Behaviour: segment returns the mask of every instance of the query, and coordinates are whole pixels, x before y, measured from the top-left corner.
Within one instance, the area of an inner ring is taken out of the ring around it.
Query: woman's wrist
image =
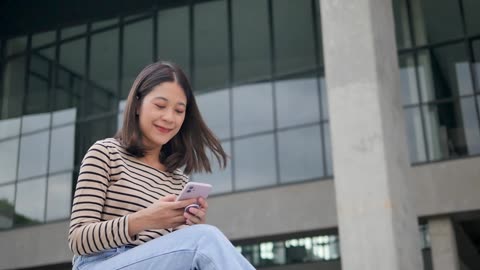
[[[142,231],[149,228],[146,227],[146,223],[141,212],[142,211],[139,211],[128,215],[127,220],[128,218],[128,233],[130,237],[133,237]]]

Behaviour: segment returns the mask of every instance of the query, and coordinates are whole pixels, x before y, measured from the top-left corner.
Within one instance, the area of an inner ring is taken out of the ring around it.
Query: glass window
[[[17,185],[17,190],[15,204],[15,224],[20,225],[26,225],[42,223],[44,221],[46,178],[41,178],[33,180],[19,182]]]
[[[48,78],[44,78],[30,73],[29,80],[29,89],[27,93],[26,101],[25,114],[40,113],[47,112],[49,109],[50,93],[49,88],[50,90],[50,83]]]
[[[418,71],[424,102],[429,101],[463,95],[468,95],[472,93],[473,89],[469,64],[466,54],[464,43],[448,46],[435,49],[430,52],[422,50],[419,54],[419,64]]]
[[[8,56],[25,51],[27,47],[27,37],[23,36],[21,37],[19,37],[7,40],[6,51],[6,55]]]
[[[62,39],[66,39],[72,37],[83,34],[85,33],[87,28],[85,23],[82,25],[81,25],[70,27],[63,28],[61,31],[61,37]]]
[[[414,59],[413,55],[399,55],[400,73],[400,79],[403,101],[404,105],[411,104],[417,104],[419,103],[417,82],[416,77],[416,73]]]
[[[480,40],[476,40],[478,41],[473,42],[473,46],[474,61],[473,65],[475,78],[477,87],[476,91],[480,92]]]
[[[1,104],[1,119],[17,117],[22,115],[22,106],[19,106],[19,104],[23,104],[23,97],[25,90],[25,57],[19,57],[7,62],[4,73],[3,82],[3,95],[0,100]]]
[[[51,31],[47,32],[39,33],[33,35],[32,38],[32,48],[36,48],[45,45],[55,42],[56,38],[56,31]]]
[[[318,83],[316,77],[302,77],[293,79],[283,80],[275,82],[276,103],[278,128],[280,128],[314,122],[316,122],[320,120],[318,89]]]
[[[393,7],[395,22],[395,26],[397,42],[397,47],[400,49],[404,48],[408,48],[412,46],[410,30],[409,16],[408,11],[407,4],[407,0],[394,0],[392,3]]]
[[[53,63],[54,63],[54,59],[46,56],[47,54],[45,54],[46,50],[42,50],[41,52],[36,51],[32,52],[30,60],[30,67],[29,72],[34,73],[44,77],[46,79],[44,80],[49,80],[50,73],[50,69]],[[51,54],[49,53],[48,53],[49,56]],[[52,49],[49,50],[53,50],[53,47]]]
[[[310,127],[300,128],[284,131],[278,133],[278,151],[280,166],[280,181],[283,183],[311,179],[323,176],[325,174],[323,164],[320,125],[316,125]]]
[[[230,108],[229,91],[227,88],[226,90],[222,90],[204,93],[196,96],[196,100],[200,111],[209,128],[215,133],[215,135],[221,139],[228,138],[231,136],[230,131]]]
[[[195,90],[203,90],[223,88],[227,85],[228,75],[228,62],[227,13],[225,1],[220,1],[216,0],[197,4],[194,5],[194,51],[193,84]]]
[[[119,18],[114,18],[112,19],[108,19],[95,22],[94,21],[91,25],[91,30],[94,31],[99,29],[104,28],[111,26],[116,25],[119,23]]]
[[[329,118],[328,98],[326,82],[325,77],[323,74],[319,79],[320,91],[321,96],[322,112],[322,119],[320,120],[328,120]]]
[[[276,74],[288,74],[313,69],[316,65],[316,59],[314,43],[314,34],[312,12],[312,1],[308,0],[296,0],[293,6],[290,0],[277,0],[273,2],[274,43],[275,50]]]
[[[20,154],[18,178],[21,179],[29,178],[30,177],[43,175],[47,173],[47,163],[48,153],[49,135],[50,131],[46,131],[44,132],[39,132],[32,135],[25,135],[21,137],[20,144]]]
[[[323,126],[325,148],[325,152],[326,166],[327,166],[326,171],[326,176],[333,176],[333,161],[331,143],[331,135],[330,130],[329,123],[324,123]]]
[[[41,114],[37,114],[25,116],[22,117],[22,122],[21,126],[22,130],[22,134],[30,133],[35,131],[47,129],[50,127],[50,120],[51,114],[49,113],[43,113]]]
[[[423,133],[421,116],[420,112],[420,108],[416,107],[412,108],[407,108],[404,110],[405,114],[406,127],[408,146],[409,147],[410,161],[413,163],[428,161],[427,160],[425,149],[424,133]]]
[[[227,167],[224,169],[220,169],[219,165],[216,159],[210,151],[209,151],[208,155],[212,166],[212,174],[202,173],[193,175],[193,181],[208,183],[213,186],[212,190],[212,194],[218,194],[223,193],[232,192],[232,174],[230,158],[227,162]],[[231,142],[223,142],[222,146],[229,157],[231,156]]]
[[[0,186],[0,217],[1,215],[0,222],[0,229],[6,229],[11,228],[13,224],[14,210],[14,202],[15,186],[13,185],[8,185],[6,186]]]
[[[449,40],[460,37],[463,33],[459,5],[459,1],[455,0],[446,1],[426,0],[420,0],[418,1],[410,1],[412,13],[413,26],[415,35],[416,45],[421,45]]]
[[[467,33],[471,35],[478,34],[480,33],[480,19],[478,16],[478,12],[480,9],[480,1],[476,0],[462,0],[463,2],[463,7],[465,14]]]
[[[124,29],[123,50],[123,55],[122,88],[122,93],[121,98],[126,98],[135,79],[142,69],[147,65],[153,62],[153,19],[148,19],[126,25]]]
[[[233,82],[250,82],[266,78],[270,78],[271,72],[270,37],[268,17],[268,4],[266,0],[233,0],[232,5],[233,51],[234,62],[233,65],[234,75]]]
[[[175,8],[160,10],[157,17],[157,53],[159,60],[164,60],[173,62],[179,65],[188,77],[190,74],[190,43],[189,8],[187,7],[178,7],[180,8]]]
[[[12,137],[18,136],[20,133],[20,118],[11,118],[13,119],[8,119],[0,120],[0,140],[7,138]]]
[[[91,41],[90,66],[90,78],[93,84],[97,87],[102,88],[106,91],[113,93],[117,93],[118,77],[118,54],[119,46],[118,42],[119,36],[119,29],[114,29],[108,31],[93,35],[92,34]]]
[[[74,124],[62,127],[52,129],[51,133],[50,146],[50,151],[49,172],[55,172],[73,169],[74,161],[74,150],[75,128]]]
[[[84,122],[77,123],[77,126],[75,128],[75,147],[76,147],[74,152],[75,156],[75,165],[78,165],[89,148],[98,140],[106,138],[113,137],[117,129],[117,115],[113,114],[113,115],[104,117],[97,119]]]
[[[55,94],[58,97],[59,93],[63,98],[57,98],[57,101],[53,110],[59,110],[71,107],[79,103],[77,100],[81,94],[81,90],[83,86],[82,82],[85,78],[86,60],[86,41],[84,37],[61,45],[60,50],[59,69],[57,79],[58,88]],[[85,95],[85,99],[89,97],[89,95]],[[82,102],[88,102],[86,99]],[[84,107],[88,107],[88,105]]]
[[[18,137],[14,139],[6,140],[0,140],[0,184],[10,182],[15,180],[17,172],[17,168],[19,140]]]
[[[475,100],[472,96],[472,98],[463,98],[460,100],[461,114],[462,118],[461,119],[463,130],[464,136],[461,135],[462,131],[461,126],[454,131],[461,137],[459,139],[462,146],[467,148],[466,150],[469,155],[473,155],[480,154],[480,138],[479,115],[475,104]]]
[[[272,88],[271,83],[262,83],[246,85],[234,88],[233,91],[233,113],[234,135],[239,136],[259,132],[271,130],[273,129],[273,111]]]
[[[70,108],[72,109],[67,109],[59,111],[53,112],[52,117],[52,126],[56,126],[66,124],[73,123],[75,122],[76,114],[76,108]]]
[[[257,187],[276,185],[276,172],[274,147],[274,138],[273,134],[267,134],[234,141],[234,155],[233,160],[235,168],[235,186],[237,190],[258,188]]]
[[[71,198],[72,188],[72,172],[62,174],[58,174],[50,176],[48,180],[48,187],[47,206],[46,217],[47,221],[63,219],[68,218],[70,215]]]

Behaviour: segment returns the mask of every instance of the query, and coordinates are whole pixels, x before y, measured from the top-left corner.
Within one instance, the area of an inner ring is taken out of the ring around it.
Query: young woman
[[[226,155],[219,142],[208,128],[202,119],[187,78],[178,66],[164,61],[148,65],[137,77],[129,93],[122,127],[115,137],[97,141],[87,152],[82,162],[73,203],[69,236],[69,246],[75,255],[73,259],[73,268],[78,270],[99,269],[167,269],[171,270],[202,269],[254,269],[219,230],[205,223],[208,205],[204,198],[176,202],[176,197],[188,181],[187,175],[192,172],[211,171],[211,167],[205,151],[208,147],[222,166],[226,166]],[[196,202],[201,207],[184,212],[185,206]]]

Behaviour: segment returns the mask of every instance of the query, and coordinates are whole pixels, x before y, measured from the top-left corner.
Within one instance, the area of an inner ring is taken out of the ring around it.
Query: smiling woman
[[[69,236],[69,245],[74,254],[73,269],[199,269],[254,269],[217,228],[205,224],[208,205],[204,198],[176,201],[176,197],[188,181],[187,175],[193,172],[211,171],[210,163],[205,152],[208,147],[223,168],[226,164],[226,155],[219,142],[204,122],[200,114],[188,80],[181,69],[173,63],[159,62],[147,66],[137,77],[130,91],[125,109],[123,126],[115,137],[97,141],[88,151],[82,162],[73,203]],[[185,206],[197,202],[200,208],[184,211]]]

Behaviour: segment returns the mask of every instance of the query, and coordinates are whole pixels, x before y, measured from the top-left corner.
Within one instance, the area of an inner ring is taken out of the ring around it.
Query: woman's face
[[[154,87],[151,92],[144,97],[141,105],[138,111],[140,129],[143,136],[143,142],[146,147],[152,148],[156,148],[165,144],[173,138],[179,131],[184,121],[186,110],[187,102],[185,94],[182,88],[175,82],[165,82]]]

